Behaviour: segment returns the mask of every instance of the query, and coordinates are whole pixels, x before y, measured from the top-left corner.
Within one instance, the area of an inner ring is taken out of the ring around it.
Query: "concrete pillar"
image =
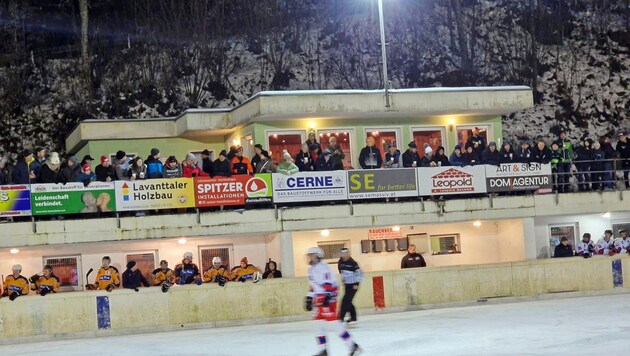
[[[536,235],[534,218],[523,218],[522,220],[523,226],[523,230],[525,250],[525,256],[526,260],[532,260],[537,259]]]
[[[283,231],[277,234],[280,241],[280,260],[279,262],[282,267],[281,272],[282,270],[283,277],[295,277],[295,269],[293,247],[293,239],[292,232],[288,231]]]

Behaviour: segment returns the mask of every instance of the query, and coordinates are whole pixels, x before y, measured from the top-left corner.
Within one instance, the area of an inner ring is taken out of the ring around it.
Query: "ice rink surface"
[[[497,304],[363,316],[359,315],[359,325],[349,331],[363,350],[362,355],[630,355],[630,294],[616,294],[607,296],[585,297]],[[298,322],[134,335],[22,344],[17,346],[0,346],[0,355],[221,355],[314,355],[316,350],[315,335],[318,325],[313,321]],[[329,335],[329,355],[347,355],[347,350],[338,337]]]

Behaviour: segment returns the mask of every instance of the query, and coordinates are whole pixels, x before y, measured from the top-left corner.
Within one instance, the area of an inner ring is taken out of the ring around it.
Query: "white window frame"
[[[50,259],[76,258],[77,262],[77,286],[67,287],[69,286],[62,287],[60,282],[60,292],[76,291],[80,291],[84,290],[84,286],[86,283],[84,279],[82,267],[82,259],[80,254],[75,255],[64,255],[42,256],[43,267],[48,264],[47,260]],[[54,267],[53,272],[54,274]]]
[[[198,254],[199,268],[202,275],[210,266],[203,266],[202,255],[202,250],[209,249],[220,249],[227,248],[229,256],[231,263],[230,268],[233,268],[238,265],[234,258],[234,245],[230,244],[221,244],[217,245],[198,245]]]
[[[489,142],[495,141],[494,128],[494,123],[474,123],[472,124],[454,125],[454,132],[456,143],[457,145],[457,131],[463,129],[467,130],[471,130],[476,127],[481,128],[479,127],[487,128],[487,142],[485,142],[486,148]],[[502,143],[499,138],[499,142],[497,142],[497,149],[500,149]]]
[[[350,127],[328,127],[324,128],[316,129],[316,137],[321,146],[320,135],[324,135],[328,133],[332,133],[347,132],[348,136],[351,140],[350,143],[351,163],[353,168],[357,169],[361,167],[358,163],[359,152],[356,140],[356,128]],[[365,144],[365,137],[361,142],[361,144]],[[327,148],[322,146],[322,150],[325,150]]]
[[[547,245],[549,249],[547,256],[549,258],[553,258],[552,254],[553,252],[552,248],[555,249],[555,245],[553,248],[551,245],[551,237],[552,239],[551,231],[552,227],[562,228],[563,227],[573,227],[574,229],[573,243],[572,246],[575,253],[575,248],[578,242],[580,234],[579,226],[579,222],[567,222],[565,223],[552,223],[547,225]]]
[[[294,129],[285,129],[287,130],[279,129],[275,129],[271,130],[264,130],[264,136],[265,140],[263,148],[269,151],[270,149],[269,141],[269,137],[275,135],[295,135],[299,134],[301,137],[301,143],[304,143],[306,140],[307,134],[306,130]],[[293,156],[299,152],[288,152]],[[268,154],[272,155],[272,151]]]
[[[458,233],[453,233],[449,234],[446,234],[430,235],[429,240],[429,247],[432,252],[432,255],[438,256],[443,255],[449,255],[462,253],[461,242],[461,235]],[[454,251],[452,250],[447,250],[433,251],[432,248],[432,240],[436,239],[449,238],[449,237],[453,237],[457,246],[457,252],[443,253],[439,253],[442,251]]]
[[[441,131],[442,144],[446,149],[444,150],[448,150],[449,144],[449,137],[447,134],[447,127],[438,125],[415,125],[409,127],[410,142],[415,141],[413,133],[416,131],[424,132],[431,131]],[[404,147],[399,147],[399,149],[402,152],[407,149],[407,144],[400,144]],[[421,157],[424,153],[424,149],[419,147],[418,151]]]
[[[345,248],[351,249],[351,240],[328,240],[326,241],[318,241],[317,244],[318,247],[330,245],[338,245],[343,244]],[[331,258],[327,259],[325,258],[321,260],[323,261],[330,264],[338,262],[338,258]]]
[[[364,139],[363,143],[364,145],[369,133],[375,132],[390,131],[394,131],[398,148],[400,151],[400,147],[403,145],[402,138],[402,130],[401,126],[383,126],[373,127],[372,126],[364,128],[364,133],[363,137]],[[375,143],[375,146],[380,149],[383,145],[379,143]]]

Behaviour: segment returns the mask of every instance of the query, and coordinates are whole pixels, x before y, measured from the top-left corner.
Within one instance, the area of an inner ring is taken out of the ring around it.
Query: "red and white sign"
[[[195,184],[196,206],[201,207],[228,206],[261,203],[272,203],[271,177],[270,173],[255,176],[243,175],[236,175],[229,177],[201,177],[195,178]]]
[[[485,166],[467,166],[465,167],[426,167],[418,168],[418,187],[420,196],[435,195],[462,194],[467,194],[486,193],[487,189],[485,179]]]
[[[401,234],[400,229],[388,228],[370,228],[368,234],[368,240],[373,240],[394,239],[401,238]]]

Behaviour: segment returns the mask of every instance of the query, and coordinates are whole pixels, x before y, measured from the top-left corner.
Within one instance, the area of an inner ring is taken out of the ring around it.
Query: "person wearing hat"
[[[253,265],[248,263],[247,257],[243,257],[240,262],[240,264],[232,269],[230,276],[230,280],[235,281],[244,282],[248,280],[252,280],[255,283],[262,279],[262,275],[261,270],[257,267]]]
[[[139,155],[131,161],[130,166],[127,172],[127,176],[131,181],[147,179],[147,167],[144,163],[143,159]]]
[[[92,172],[92,169],[90,165],[86,163],[82,166],[81,171],[81,172],[77,178],[77,182],[83,183],[86,188],[91,182],[96,181],[96,176],[94,172]]]
[[[295,157],[295,163],[300,171],[301,172],[309,172],[315,170],[315,160],[313,156],[307,142],[303,143],[300,151]]]
[[[563,236],[560,240],[560,242],[555,248],[553,257],[556,258],[569,257],[573,257],[574,255],[573,247],[569,244],[568,238]]]
[[[212,170],[213,174],[213,177],[219,176],[230,177],[232,174],[230,163],[228,159],[226,150],[222,150],[220,153],[218,158],[213,162],[213,166]]]
[[[381,168],[382,164],[382,158],[380,150],[375,146],[375,142],[374,138],[370,136],[366,138],[366,146],[361,149],[359,159],[360,166],[364,169],[376,169]]]
[[[622,254],[626,253],[630,253],[630,239],[628,239],[628,234],[626,230],[621,228],[618,232],[619,237],[615,240],[615,244],[614,244],[616,252]]]
[[[162,286],[165,284],[170,284],[172,285],[175,281],[175,276],[173,270],[168,267],[168,262],[165,260],[160,260],[160,267],[152,271],[151,278],[152,276],[152,282],[154,286]]]
[[[612,230],[607,229],[604,233],[604,236],[597,241],[596,248],[596,253],[600,255],[607,255],[612,256],[615,254],[614,239],[612,238],[613,234]]]
[[[95,170],[96,180],[102,182],[111,182],[116,180],[116,173],[114,167],[111,165],[110,160],[106,155],[102,155],[100,159],[101,164],[96,166]]]
[[[291,155],[285,150],[284,149],[282,156],[282,162],[279,163],[277,167],[276,172],[279,173],[286,175],[291,175],[299,172],[299,168],[293,163]]]
[[[150,154],[145,161],[145,165],[147,166],[147,179],[156,179],[163,178],[163,164],[160,158],[160,151],[156,148],[152,148]]]
[[[172,155],[168,157],[165,163],[163,168],[164,178],[177,178],[182,177],[183,173],[182,167],[179,163],[176,157]]]
[[[42,272],[35,275],[31,277],[31,289],[41,296],[44,296],[49,293],[56,293],[60,292],[60,282],[58,278],[53,273],[53,268],[49,265],[44,265]]]
[[[208,149],[204,149],[201,153],[202,162],[201,163],[201,170],[207,174],[207,176],[212,176],[212,166],[213,162],[210,157],[211,153]]]
[[[150,285],[148,281],[139,269],[135,260],[132,260],[127,263],[125,272],[123,272],[122,278],[123,288],[132,289],[138,292],[139,290],[138,288],[144,285],[144,287],[149,287]]]
[[[129,168],[129,160],[125,151],[120,150],[116,152],[115,157],[112,162],[112,165],[114,168],[116,180],[124,180],[128,179],[126,174]]]
[[[418,167],[421,160],[421,158],[418,154],[417,145],[415,141],[411,141],[408,145],[408,149],[403,153],[402,158],[403,167]]]
[[[593,158],[593,150],[591,144],[591,140],[585,137],[582,141],[580,145],[576,148],[574,157],[574,161],[577,171],[576,177],[578,181],[578,189],[580,192],[589,191],[591,190],[591,177],[590,175],[591,165]]]
[[[65,184],[71,182],[76,182],[78,177],[81,173],[81,168],[78,163],[78,158],[73,155],[68,158],[62,166],[59,176],[59,183]]]
[[[438,146],[436,151],[431,159],[432,162],[437,166],[450,166],[450,163],[448,158],[445,153],[445,149],[442,145]]]
[[[197,157],[193,153],[189,152],[186,156],[186,159],[182,163],[182,176],[185,177],[190,178],[194,177],[207,176],[207,175],[199,166],[197,162]]]
[[[117,268],[111,265],[111,258],[108,256],[103,256],[102,261],[102,265],[99,269],[96,276],[94,284],[91,286],[86,284],[86,288],[89,290],[93,289],[98,290],[105,290],[110,292],[119,287],[120,285],[120,274]]]
[[[466,151],[470,146],[476,154],[480,157],[486,148],[485,142],[483,136],[481,136],[481,131],[478,127],[474,127],[471,131],[471,136],[469,136],[466,142],[465,147]]]
[[[621,160],[621,165],[623,172],[624,181],[626,189],[630,188],[629,174],[630,172],[630,144],[627,140],[627,133],[624,131],[620,131],[618,134],[618,141],[616,146],[616,150]]]
[[[261,156],[264,150],[261,144],[255,144],[254,147],[254,155],[250,160],[253,170],[256,171],[256,169],[261,160]]]
[[[197,265],[193,263],[193,256],[191,252],[185,252],[183,256],[182,262],[175,267],[174,273],[176,281],[175,281],[177,285],[191,284],[195,284],[199,285],[203,282]]]
[[[592,257],[595,252],[595,247],[593,242],[591,239],[591,234],[589,233],[584,233],[583,236],[582,241],[577,244],[576,249],[576,254],[585,258],[589,258]]]
[[[84,156],[80,163],[81,166],[84,166],[86,164],[90,164],[91,166],[92,161],[96,160],[88,154]]]
[[[39,182],[42,183],[55,184],[59,182],[60,174],[60,160],[59,156],[57,152],[51,152],[50,159],[45,162],[42,167]]]
[[[255,156],[257,160],[255,166],[252,159],[252,165],[255,174],[264,173],[273,173],[275,170],[274,163],[269,154],[266,150],[260,150],[255,147],[255,151],[258,152]]]
[[[399,151],[396,146],[393,142],[387,145],[387,151],[385,155],[385,160],[383,164],[383,168],[402,168],[402,162],[400,149]]]
[[[339,319],[343,322],[347,314],[350,313],[350,318],[345,321],[349,324],[353,323],[357,321],[357,315],[356,310],[352,302],[355,295],[359,288],[362,278],[362,271],[356,261],[351,256],[348,248],[345,247],[340,250],[340,258],[338,261],[338,270],[342,278],[344,286],[344,294],[339,315]]]
[[[315,170],[318,171],[332,171],[334,168],[332,156],[332,153],[327,149],[325,149],[320,156],[316,163]]]
[[[461,145],[457,144],[459,145],[456,145],[452,153],[449,158],[449,162],[451,166],[454,166],[463,167],[467,165],[467,162],[461,151]]]
[[[4,288],[2,296],[8,296],[11,301],[22,295],[28,295],[30,290],[29,282],[27,278],[21,275],[22,270],[22,266],[18,264],[12,266],[12,274],[8,275],[4,281]]]
[[[506,164],[513,163],[515,160],[515,154],[510,143],[505,141],[504,142],[499,152],[500,162],[502,164]]]
[[[421,167],[436,167],[437,163],[433,161],[433,150],[428,143],[425,143],[423,148],[424,152],[424,156],[421,159],[419,165]]]
[[[531,163],[531,162],[533,158],[529,142],[524,140],[521,144],[520,148],[518,148],[515,152],[515,162],[528,164]]]
[[[497,149],[496,144],[493,140],[492,142],[490,142],[488,146],[483,152],[481,158],[481,163],[484,164],[493,165],[498,166],[500,163],[500,154]]]
[[[41,171],[41,167],[34,159],[32,151],[26,148],[21,155],[22,158],[17,162],[15,167],[12,173],[12,179],[14,184],[27,184],[38,183],[39,175]]]
[[[232,175],[253,175],[253,168],[251,164],[249,159],[243,155],[243,147],[239,146],[236,149],[236,153],[231,162],[232,164]]]
[[[221,286],[224,286],[229,279],[229,273],[224,265],[222,265],[222,261],[220,257],[217,256],[212,259],[212,265],[204,272],[203,277],[203,283],[217,283]]]

